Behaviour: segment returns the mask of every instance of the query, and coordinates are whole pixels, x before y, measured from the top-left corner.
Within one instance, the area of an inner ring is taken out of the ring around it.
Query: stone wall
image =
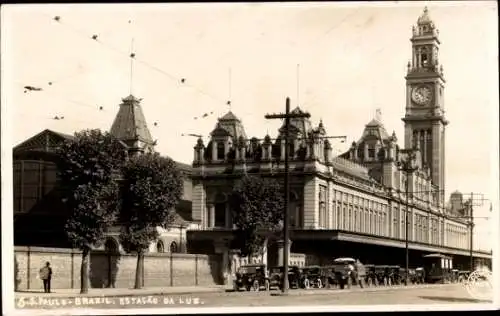
[[[178,253],[147,253],[144,259],[144,287],[191,286],[207,286],[221,284],[221,261],[220,256],[214,255],[184,254]],[[52,288],[59,289],[80,288],[81,251],[73,249],[29,247],[15,247],[14,278],[17,291],[32,289],[43,289],[43,284],[37,277],[40,268],[48,261],[53,269]],[[90,284],[92,288],[101,288],[111,285],[117,288],[130,288],[134,286],[137,257],[129,254],[110,254],[103,251],[92,251],[90,258]]]

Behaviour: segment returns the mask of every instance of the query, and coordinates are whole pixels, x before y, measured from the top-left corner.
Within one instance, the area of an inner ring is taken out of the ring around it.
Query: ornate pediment
[[[61,143],[65,140],[74,138],[73,136],[61,133],[60,133],[47,129],[28,139],[15,147],[14,146],[13,153],[18,154],[25,152],[33,151],[46,152],[51,152]]]

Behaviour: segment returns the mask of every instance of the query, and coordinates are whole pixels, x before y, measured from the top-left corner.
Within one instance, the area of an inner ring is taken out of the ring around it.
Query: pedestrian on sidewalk
[[[45,266],[40,269],[39,274],[40,278],[43,282],[44,290],[45,293],[50,293],[51,281],[52,273],[52,269],[49,262],[46,262]]]

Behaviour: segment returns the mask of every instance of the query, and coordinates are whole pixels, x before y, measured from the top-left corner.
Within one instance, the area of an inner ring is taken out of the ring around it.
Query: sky
[[[446,83],[444,95],[446,116],[450,122],[446,130],[446,196],[456,190],[481,193],[488,200],[476,208],[477,217],[487,216],[491,200],[495,215],[498,211],[498,26],[496,2],[441,2],[340,3],[164,4],[13,5],[2,7],[2,112],[11,119],[2,128],[13,146],[45,129],[68,133],[88,128],[110,129],[122,98],[132,94],[142,99],[143,110],[159,152],[191,165],[196,138],[181,136],[188,133],[204,135],[206,141],[218,118],[230,110],[242,120],[248,137],[275,136],[281,122],[266,120],[264,114],[284,111],[286,97],[290,97],[292,108],[298,105],[310,114],[314,126],[322,119],[329,136],[347,135],[347,143],[333,142],[335,153],[341,153],[360,138],[365,124],[374,118],[377,107],[382,111],[382,120],[389,133],[395,131],[402,147],[404,138],[405,84],[406,65],[411,56],[411,29],[425,6],[440,32],[441,43],[439,60],[443,64]],[[484,249],[491,248],[491,219],[477,219],[476,245]],[[24,85],[40,87],[42,91],[24,91]],[[135,55],[135,63],[128,57],[132,51]],[[231,108],[225,103],[231,99]]]

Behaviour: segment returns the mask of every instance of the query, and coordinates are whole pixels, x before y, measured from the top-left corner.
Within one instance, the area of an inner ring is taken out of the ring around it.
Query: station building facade
[[[457,267],[467,268],[470,245],[470,230],[463,209],[449,207],[445,201],[445,132],[448,122],[444,116],[444,80],[443,69],[438,59],[440,42],[436,28],[426,8],[413,28],[411,60],[408,64],[406,79],[407,94],[404,118],[404,146],[400,147],[395,133],[388,134],[379,116],[366,124],[361,136],[346,153],[335,157],[323,122],[316,127],[306,118],[291,118],[289,150],[291,200],[289,206],[291,233],[291,252],[305,254],[307,264],[328,264],[334,257],[349,256],[360,258],[364,263],[398,264],[405,265],[406,215],[408,211],[410,266],[420,265],[423,255],[436,252],[453,256]],[[274,139],[268,134],[263,139],[247,137],[241,120],[232,111],[218,119],[208,143],[204,144],[201,138],[196,142],[192,172],[193,191],[192,218],[200,223],[200,229],[188,232],[189,247],[196,252],[207,251],[221,254],[228,275],[238,262],[232,249],[233,225],[227,198],[233,187],[243,176],[251,174],[283,180],[285,154],[284,125]],[[408,157],[408,151],[402,149],[412,149],[415,153],[414,166],[416,170],[408,173],[399,168]],[[490,260],[492,254],[475,251],[474,257]],[[302,113],[298,106],[291,112]]]

